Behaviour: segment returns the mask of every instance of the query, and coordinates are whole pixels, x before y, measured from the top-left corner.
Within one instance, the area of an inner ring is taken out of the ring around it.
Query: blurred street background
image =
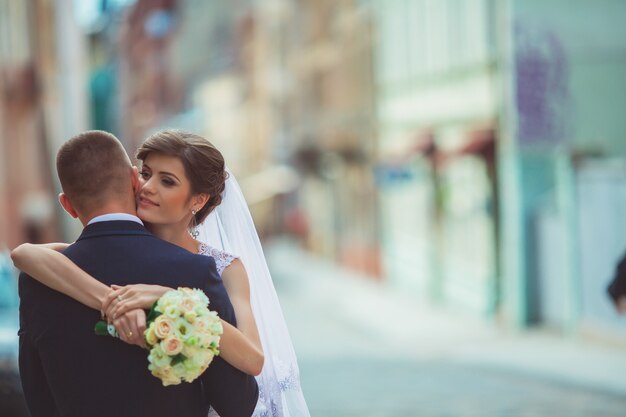
[[[85,129],[104,129],[118,136],[131,155],[147,135],[162,128],[180,128],[203,135],[218,147],[241,184],[260,233],[300,361],[303,390],[313,417],[356,416],[626,416],[626,317],[618,314],[605,292],[626,246],[626,0],[0,0],[0,416],[24,415],[16,369],[17,293],[8,251],[23,242],[73,241],[81,225],[64,213],[55,198],[60,191],[54,166],[56,152],[65,140]]]

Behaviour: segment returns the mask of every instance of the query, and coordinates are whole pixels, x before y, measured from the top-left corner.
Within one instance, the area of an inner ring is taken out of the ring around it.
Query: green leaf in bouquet
[[[147,321],[148,323],[152,322],[163,313],[157,311],[156,309],[158,301],[154,303],[148,313],[147,317]]]
[[[172,358],[171,365],[173,366],[179,363],[181,363],[186,359],[188,358],[182,354],[178,354]]]
[[[94,328],[94,331],[96,335],[101,336],[110,336],[107,326],[109,324],[105,321],[99,320],[96,324]]]

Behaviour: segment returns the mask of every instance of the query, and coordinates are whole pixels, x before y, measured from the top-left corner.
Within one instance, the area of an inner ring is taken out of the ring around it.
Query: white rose
[[[161,369],[156,376],[162,381],[163,386],[176,385],[180,384],[181,380],[179,376],[178,377],[172,367],[166,367],[168,368]]]
[[[165,368],[171,364],[171,357],[165,354],[160,345],[156,345],[150,350],[150,354],[148,356],[148,361],[153,365],[159,368]]]
[[[184,319],[190,323],[192,323],[192,324],[196,321],[197,315],[195,311],[188,311],[184,313]]]
[[[178,305],[174,304],[170,304],[172,305],[169,305],[164,309],[163,314],[173,319],[180,317],[182,312]]]
[[[194,334],[192,325],[182,318],[179,318],[174,321],[174,330],[177,337],[179,337],[182,341],[186,341],[188,338]]]

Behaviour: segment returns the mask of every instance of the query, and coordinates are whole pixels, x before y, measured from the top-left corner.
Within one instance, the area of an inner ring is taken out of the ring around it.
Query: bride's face
[[[148,223],[157,225],[176,224],[180,223],[184,228],[189,223],[193,206],[193,199],[191,195],[191,185],[185,174],[184,166],[178,158],[162,154],[152,152],[144,159],[140,172],[141,187],[137,195],[137,213],[139,218]]]

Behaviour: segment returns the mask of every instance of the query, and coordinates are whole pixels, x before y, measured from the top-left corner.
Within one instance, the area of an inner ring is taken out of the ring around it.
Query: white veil
[[[300,386],[299,370],[296,357],[279,302],[256,230],[245,199],[233,174],[228,170],[229,175],[223,195],[222,203],[216,208],[198,228],[200,241],[239,257],[246,269],[250,285],[251,306],[259,332],[265,358],[262,372],[257,378],[259,386],[259,401],[253,417],[311,417]]]

